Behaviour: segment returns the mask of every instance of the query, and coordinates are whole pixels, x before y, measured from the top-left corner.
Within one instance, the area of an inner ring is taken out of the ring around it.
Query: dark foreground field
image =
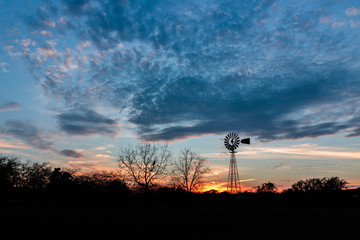
[[[240,194],[219,193],[215,190],[200,193],[188,192],[178,187],[155,186],[151,188],[140,185],[131,189],[119,175],[110,172],[81,174],[58,168],[52,169],[47,163],[22,163],[17,158],[0,157],[0,239],[37,239],[41,236],[52,239],[76,238],[85,239],[89,236],[93,239],[164,239],[260,239],[277,237],[275,239],[324,239],[329,236],[333,239],[359,239],[360,213],[360,189],[346,189],[346,181],[337,177],[300,180],[289,189],[280,193],[275,191],[273,183],[265,183],[258,187],[256,192],[244,192]]]
[[[275,236],[285,239],[295,239],[319,237],[321,239],[326,236],[338,236],[333,239],[358,239],[360,218],[360,208],[356,206],[339,207],[303,206],[213,206],[183,206],[150,204],[150,205],[129,204],[122,206],[99,206],[95,205],[73,206],[1,206],[2,232],[10,231],[17,235],[25,232],[28,237],[39,235],[46,231],[59,236],[75,236],[79,233],[83,236],[95,234],[106,235],[116,234],[114,238],[119,239],[143,238],[154,239],[159,237],[170,239],[200,239],[204,237],[209,237],[213,239],[228,239],[232,238],[241,239],[253,237],[260,238]]]

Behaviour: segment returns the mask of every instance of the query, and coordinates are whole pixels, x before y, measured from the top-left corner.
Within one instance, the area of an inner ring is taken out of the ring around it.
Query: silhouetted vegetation
[[[117,174],[113,172],[101,172],[81,173],[75,170],[57,168],[53,168],[47,163],[21,162],[18,158],[10,157],[0,156],[0,182],[1,202],[16,203],[30,203],[35,202],[49,204],[59,203],[60,204],[80,204],[95,203],[122,202],[126,200],[130,192],[124,180]]]
[[[270,193],[275,193],[277,190],[277,188],[274,183],[270,182],[266,182],[268,183],[264,183],[258,186],[257,187],[256,192],[259,193],[269,192]]]
[[[340,177],[331,177],[329,178],[325,177],[323,178],[314,178],[303,180],[301,180],[292,185],[292,191],[297,192],[302,192],[306,193],[315,192],[331,192],[340,191],[345,188],[348,183],[343,179],[338,178]]]
[[[56,234],[66,229],[70,231],[92,232],[97,229],[106,232],[113,229],[125,236],[136,234],[140,231],[145,234],[154,233],[170,237],[169,232],[176,233],[176,237],[187,238],[194,235],[203,237],[205,232],[210,238],[215,236],[212,229],[228,229],[224,238],[224,230],[215,238],[224,239],[239,236],[239,229],[259,237],[259,229],[264,229],[264,236],[268,237],[270,233],[280,233],[287,238],[302,229],[306,218],[306,226],[316,226],[321,223],[328,233],[345,224],[356,230],[360,209],[360,189],[345,189],[346,181],[337,177],[304,180],[294,183],[293,187],[280,193],[276,191],[276,184],[269,182],[259,185],[256,192],[244,192],[238,195],[212,190],[201,193],[190,192],[183,188],[174,187],[170,184],[166,187],[161,187],[154,184],[146,191],[130,182],[118,172],[96,172],[84,173],[72,169],[54,168],[47,163],[22,162],[19,158],[0,156],[0,206],[3,229],[32,229],[27,234],[37,229],[52,229]],[[272,231],[280,226],[282,231]],[[315,228],[310,227],[312,235]]]
[[[49,163],[23,162],[14,157],[0,156],[0,192],[2,204],[69,204],[73,205],[96,204],[148,204],[185,205],[228,205],[245,206],[278,205],[314,205],[318,206],[333,205],[353,205],[360,206],[360,188],[346,190],[347,181],[336,177],[313,178],[299,181],[293,184],[291,188],[279,193],[275,184],[270,181],[257,186],[256,192],[244,192],[239,195],[230,194],[226,192],[219,193],[216,189],[201,193],[191,192],[189,188],[175,186],[172,182],[166,187],[157,186],[147,179],[139,180],[142,176],[136,175],[139,185],[127,184],[126,175],[122,175],[118,172],[107,172],[107,171],[84,173],[72,169],[52,168]],[[153,149],[147,149],[152,153],[147,165],[150,176],[157,177],[152,173],[158,161],[157,153],[160,157],[167,158],[167,149],[165,148],[158,152]],[[198,161],[198,157],[195,153],[192,159]],[[202,172],[208,172],[206,166]],[[182,158],[186,157],[184,153]]]
[[[173,162],[171,172],[172,182],[175,187],[183,189],[189,192],[199,189],[202,185],[204,181],[204,175],[210,172],[210,169],[205,162],[205,158],[194,152],[190,148],[186,148],[181,151],[177,160]]]
[[[171,152],[168,148],[168,145],[160,145],[148,143],[139,143],[135,146],[129,145],[129,146],[121,150],[118,160],[118,165],[120,169],[128,181],[132,181],[136,186],[140,190],[147,192],[156,186],[155,181],[162,178],[166,175],[166,170],[171,158]]]

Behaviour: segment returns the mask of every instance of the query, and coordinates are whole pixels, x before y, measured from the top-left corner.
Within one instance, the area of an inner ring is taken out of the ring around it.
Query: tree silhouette
[[[273,193],[277,191],[277,188],[275,184],[269,181],[269,182],[261,184],[262,185],[257,186],[257,188],[256,192],[259,193],[267,192],[271,192]]]
[[[47,163],[29,162],[31,161],[21,162],[17,157],[12,157],[0,156],[0,187],[3,188],[19,187],[28,188],[45,188],[49,182],[49,178],[51,174],[51,166]]]
[[[21,179],[20,185],[21,187],[34,188],[45,188],[50,181],[50,177],[52,172],[51,167],[48,163],[42,163],[26,161],[28,162],[21,164],[20,180]]]
[[[8,189],[13,187],[17,185],[20,181],[20,169],[21,163],[18,158],[14,157],[0,156],[0,189]]]
[[[332,192],[341,190],[345,188],[348,183],[343,179],[338,178],[340,177],[334,177],[326,178],[328,177],[326,177],[320,178],[312,178],[304,180],[301,180],[297,182],[292,185],[292,190],[295,192]]]
[[[62,170],[60,169],[62,168],[55,168],[51,174],[49,180],[48,188],[53,189],[57,189],[57,190],[66,188],[70,188],[70,185],[73,183],[74,179],[70,172]]]
[[[117,160],[119,168],[127,179],[133,182],[142,190],[147,191],[155,185],[156,180],[164,177],[166,172],[165,172],[170,160],[172,154],[167,145],[160,145],[148,143],[140,143],[135,146],[130,145],[126,148],[122,149]]]
[[[194,152],[189,148],[184,148],[179,155],[178,159],[171,165],[173,165],[171,174],[172,176],[172,180],[175,186],[183,189],[189,192],[198,189],[203,183],[205,174],[209,173],[210,169],[207,165],[204,158]]]
[[[192,191],[198,188],[204,179],[204,175],[210,171],[206,164],[205,159],[188,148],[184,148],[172,165],[172,180],[177,188],[172,188],[170,184],[166,187],[158,188],[150,193],[148,191],[156,186],[157,180],[166,176],[170,163],[171,153],[166,145],[161,145],[142,143],[135,146],[130,146],[122,150],[118,160],[119,166],[125,175],[110,171],[81,172],[70,169],[58,168],[52,168],[48,163],[30,162],[24,162],[15,157],[0,156],[0,204],[25,204],[29,203],[44,204],[118,204],[139,203],[143,202],[159,204],[196,204],[205,199],[204,204],[233,204],[233,195],[226,193],[219,193],[215,190],[211,190],[204,193],[183,193],[187,191]],[[277,186],[270,181],[257,186],[257,193],[242,193],[249,204],[261,205],[296,204],[310,204],[316,206],[327,206],[334,204],[340,205],[359,206],[360,203],[358,199],[359,189],[342,190],[347,187],[347,181],[338,177],[325,177],[301,180],[293,184],[291,189],[276,194]],[[141,191],[134,192],[128,188],[125,179],[131,180]]]

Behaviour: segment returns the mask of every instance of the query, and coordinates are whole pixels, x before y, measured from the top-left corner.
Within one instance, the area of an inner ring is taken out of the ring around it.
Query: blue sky
[[[348,180],[352,186],[360,185],[359,171],[360,101],[359,57],[360,7],[358,1],[113,1],[63,0],[59,1],[0,1],[0,152],[38,161],[47,161],[55,165],[90,170],[116,168],[115,160],[120,148],[140,141],[169,142],[176,156],[181,148],[190,147],[207,158],[214,171],[208,177],[208,183],[220,187],[226,180],[228,160],[222,139],[227,132],[235,132],[244,137],[252,137],[252,146],[241,146],[237,155],[240,177],[248,188],[271,180],[282,187],[288,187],[297,180],[311,177],[338,176]]]

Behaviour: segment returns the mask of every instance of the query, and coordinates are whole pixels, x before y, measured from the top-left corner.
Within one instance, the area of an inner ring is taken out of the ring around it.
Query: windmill
[[[230,193],[234,193],[236,194],[241,192],[241,189],[239,176],[238,171],[235,154],[235,150],[239,145],[240,143],[245,144],[250,144],[250,138],[240,139],[238,135],[235,133],[230,133],[225,137],[224,142],[225,147],[229,150],[231,154],[230,157],[230,161],[228,177],[227,184],[227,191]]]

